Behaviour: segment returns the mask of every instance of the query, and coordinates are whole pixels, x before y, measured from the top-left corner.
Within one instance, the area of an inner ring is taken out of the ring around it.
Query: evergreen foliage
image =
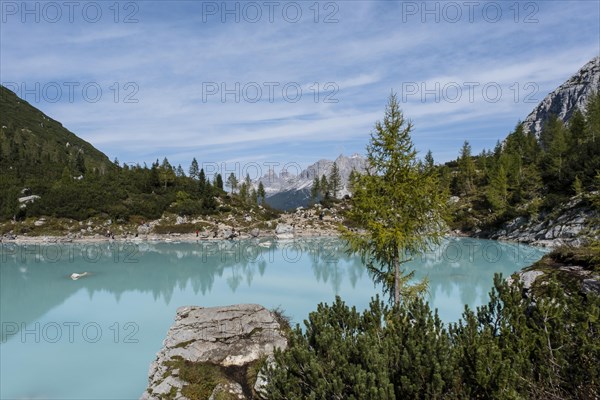
[[[329,188],[333,197],[333,198],[337,198],[337,195],[341,187],[342,182],[340,174],[339,169],[336,162],[334,162],[330,173],[328,183],[329,181]]]
[[[366,233],[357,233],[347,229],[343,229],[343,236],[347,241],[352,252],[359,253],[376,282],[381,282],[398,305],[401,296],[413,296],[426,286],[426,282],[412,287],[407,284],[413,274],[401,269],[401,265],[410,260],[413,255],[421,253],[442,236],[442,224],[447,202],[444,192],[439,190],[439,185],[436,174],[421,171],[411,138],[412,123],[405,120],[397,101],[396,94],[391,94],[383,121],[376,123],[367,150],[367,169],[365,174],[356,174],[352,183],[353,190],[352,207],[348,213],[348,218],[364,229]]]
[[[566,124],[553,115],[543,127],[539,138],[531,133],[526,133],[520,123],[504,142],[498,142],[493,152],[484,149],[479,155],[473,157],[467,141],[464,145],[457,160],[436,167],[443,185],[451,189],[451,194],[461,199],[453,213],[452,227],[469,230],[493,228],[517,216],[537,217],[542,213],[547,213],[575,194],[581,194],[584,199],[594,200],[594,180],[600,169],[600,142],[598,135],[600,116],[600,94],[596,93],[589,100],[584,112],[576,111]]]
[[[275,362],[268,370],[267,399],[274,399],[563,399],[568,398],[593,399],[600,395],[600,301],[596,296],[566,296],[558,284],[550,283],[547,294],[537,298],[522,296],[522,286],[510,286],[497,274],[488,304],[473,311],[467,307],[460,322],[446,327],[428,305],[420,299],[401,303],[390,309],[377,299],[372,301],[369,308],[361,313],[349,307],[338,297],[332,305],[320,304],[304,323],[304,332],[298,324],[290,334],[288,350],[276,353]]]

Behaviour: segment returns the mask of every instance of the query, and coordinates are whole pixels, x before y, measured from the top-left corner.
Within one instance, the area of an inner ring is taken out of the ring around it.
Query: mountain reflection
[[[243,286],[251,287],[259,282],[263,290],[276,289],[276,281],[268,281],[267,276],[276,274],[278,268],[289,267],[307,269],[309,265],[316,282],[327,284],[332,290],[332,296],[339,294],[343,287],[355,287],[359,283],[369,290],[374,288],[359,257],[347,254],[343,243],[336,239],[307,239],[283,242],[259,240],[185,243],[121,243],[22,245],[1,244],[0,265],[0,315],[3,321],[22,321],[26,323],[36,320],[80,290],[86,290],[91,298],[98,291],[110,292],[118,302],[123,294],[130,291],[150,293],[155,301],[160,299],[169,304],[175,290],[184,290],[189,284],[195,294],[210,295],[216,280],[224,280],[233,294]],[[416,269],[416,279],[428,277],[430,284],[430,301],[435,304],[437,295],[460,296],[461,303],[485,303],[494,272],[509,273],[534,262],[542,256],[543,250],[520,245],[469,239],[448,239],[440,246],[406,264],[405,269]],[[69,278],[72,273],[90,272],[90,276],[74,281]]]

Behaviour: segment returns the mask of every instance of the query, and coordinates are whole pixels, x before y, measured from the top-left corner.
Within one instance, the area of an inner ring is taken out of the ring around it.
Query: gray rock
[[[533,270],[533,271],[520,272],[518,273],[520,281],[522,282],[525,289],[530,289],[533,284],[538,277],[544,275],[544,273],[540,271]]]
[[[523,122],[524,131],[534,132],[538,137],[541,132],[543,126],[552,114],[556,115],[564,122],[568,121],[575,110],[578,109],[583,111],[588,99],[592,93],[600,90],[600,56],[597,56],[581,68],[577,73],[551,93],[545,97],[542,101],[529,115]]]
[[[281,223],[277,225],[275,232],[276,234],[280,234],[293,233],[293,228],[292,226],[288,224],[283,224]]]
[[[227,399],[234,399],[245,400],[246,398],[244,395],[242,386],[236,382],[230,382],[225,384],[221,383],[216,386],[208,400],[216,400],[222,398],[222,395],[225,395]]]
[[[277,225],[275,232],[278,239],[292,239],[294,236],[294,229],[291,225],[287,224],[283,224],[281,223]]]
[[[266,376],[262,370],[257,374],[257,378],[253,388],[258,398],[262,399],[266,399],[266,391],[265,389],[268,382]],[[274,358],[271,354],[267,359],[266,363],[270,366],[273,366],[274,362]]]
[[[180,357],[185,360],[197,363],[209,363],[223,367],[238,366],[245,366],[263,357],[272,355],[276,348],[285,349],[288,344],[274,315],[262,306],[253,304],[243,304],[230,306],[206,308],[193,306],[180,307],[177,311],[174,325],[170,328],[164,341],[163,346],[149,370],[149,389],[142,395],[142,399],[160,400],[161,393],[170,393],[173,387],[177,398],[184,398],[181,394],[181,388],[186,385],[170,371],[166,362]],[[218,390],[237,390],[237,386],[229,385]]]
[[[254,237],[258,237],[260,233],[260,230],[257,228],[255,228],[250,231],[250,236]]]
[[[598,277],[594,278],[596,279],[591,278],[585,279],[582,282],[582,289],[584,293],[593,293],[600,294],[600,281]]]
[[[562,228],[561,233],[561,237],[566,238],[574,238],[578,236],[581,232],[583,229],[583,225],[577,224],[575,225],[567,225]]]

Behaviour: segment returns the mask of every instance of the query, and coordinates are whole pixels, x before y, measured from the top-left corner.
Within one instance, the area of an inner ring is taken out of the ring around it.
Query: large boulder
[[[292,239],[294,236],[294,228],[292,225],[281,223],[279,223],[276,228],[275,232],[278,239]]]
[[[260,305],[250,304],[241,304],[229,306],[207,308],[192,306],[180,307],[177,311],[174,325],[169,330],[162,346],[149,370],[149,387],[140,398],[158,400],[163,398],[186,399],[200,396],[218,398],[218,394],[226,392],[240,399],[259,398],[259,392],[256,388],[256,382],[262,366],[266,364],[268,358],[273,355],[276,348],[283,349],[287,348],[287,341],[276,315]]]

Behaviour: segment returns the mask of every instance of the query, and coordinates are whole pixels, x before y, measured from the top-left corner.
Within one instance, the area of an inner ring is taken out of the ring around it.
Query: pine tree
[[[548,154],[550,161],[549,165],[554,175],[561,181],[563,177],[565,162],[565,157],[567,149],[567,142],[565,136],[565,129],[559,129],[555,132],[550,144],[550,148]]]
[[[160,179],[163,184],[165,190],[169,184],[175,181],[175,173],[172,166],[171,165],[166,157],[165,157],[159,169],[159,175]]]
[[[243,202],[248,202],[249,198],[249,188],[245,181],[241,183],[241,184],[238,192],[239,196]]]
[[[207,183],[208,183],[206,179],[205,173],[203,167],[197,174],[199,192],[202,193],[205,191]]]
[[[199,174],[199,166],[197,161],[194,157],[189,168],[189,177],[193,179],[197,179]]]
[[[336,162],[334,162],[329,176],[329,187],[332,194],[334,198],[337,198],[337,194],[338,192],[341,188],[341,178],[340,174],[339,169]]]
[[[238,185],[238,181],[233,172],[232,172],[228,178],[227,182],[227,186],[229,186],[231,190],[231,194],[233,194]]]
[[[321,198],[325,199],[329,199],[330,195],[330,188],[329,183],[324,173],[321,177],[321,178],[319,186],[320,190]]]
[[[224,190],[224,185],[222,177],[222,175],[218,173],[215,175],[214,182],[214,186],[221,191]]]
[[[471,147],[468,141],[465,141],[461,150],[459,160],[458,158],[459,187],[462,193],[467,195],[472,193],[474,189],[475,169],[475,165],[472,158],[471,151]]]
[[[185,173],[181,165],[178,165],[177,169],[176,170],[176,176],[179,177],[185,177]]]
[[[586,124],[585,117],[581,111],[578,108],[572,115],[569,121],[568,126],[570,135],[569,140],[569,147],[573,148],[584,143],[586,134]]]
[[[445,214],[447,200],[439,188],[439,183],[435,174],[424,174],[419,170],[414,147],[411,138],[412,123],[405,120],[398,103],[396,95],[392,94],[387,105],[383,122],[377,122],[367,149],[367,172],[359,176],[354,186],[354,193],[349,218],[365,229],[365,233],[355,233],[347,229],[343,230],[343,235],[353,251],[359,253],[377,282],[383,283],[385,289],[391,293],[395,304],[400,304],[401,295],[411,298],[425,288],[426,283],[410,287],[408,283],[414,272],[407,273],[400,268],[402,264],[409,261],[411,257],[428,249],[429,245],[438,241],[442,236],[442,219]]]
[[[321,189],[320,188],[320,181],[319,179],[316,175],[313,180],[312,186],[311,189],[311,199],[316,202],[319,198]]]
[[[592,95],[587,102],[585,115],[586,121],[586,140],[590,142],[594,143],[600,139],[600,91],[598,91]]]
[[[434,166],[435,165],[433,156],[431,150],[428,150],[428,151],[425,156],[425,166],[426,170],[433,170]]]
[[[354,192],[354,185],[358,178],[358,172],[353,168],[349,175],[348,182],[348,190],[352,195]]]
[[[260,181],[258,187],[258,189],[257,194],[261,204],[263,204],[265,200],[266,192],[263,184],[262,181]]]
[[[491,179],[490,184],[487,189],[487,197],[494,210],[501,212],[505,210],[508,204],[508,179],[507,174],[502,163],[499,164]]]

